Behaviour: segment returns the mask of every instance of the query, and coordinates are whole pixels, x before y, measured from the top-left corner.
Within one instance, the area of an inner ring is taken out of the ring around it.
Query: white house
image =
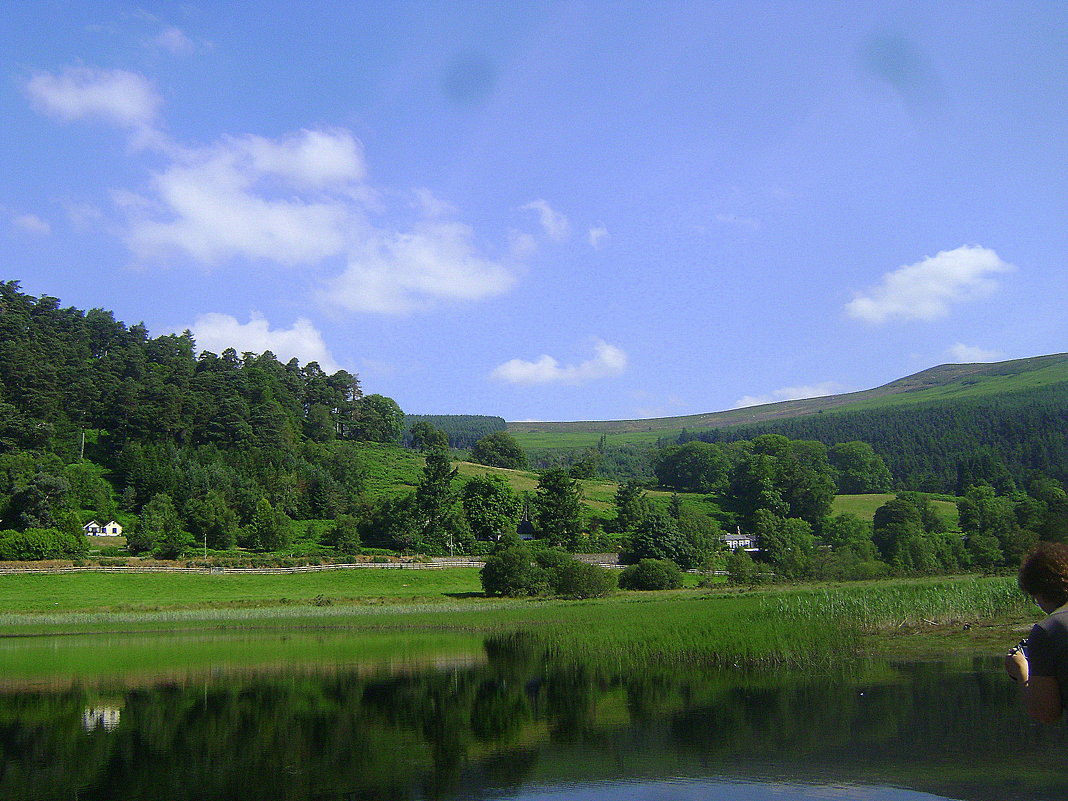
[[[752,553],[760,550],[757,546],[755,538],[751,535],[745,535],[741,533],[740,528],[737,528],[735,534],[725,534],[720,537],[725,546],[732,552],[740,549]]]
[[[89,536],[121,536],[123,528],[120,524],[113,520],[103,526],[94,520],[83,526],[84,533]]]

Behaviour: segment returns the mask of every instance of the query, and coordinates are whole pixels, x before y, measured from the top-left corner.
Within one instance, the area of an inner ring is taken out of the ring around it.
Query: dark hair
[[[1021,590],[1028,594],[1041,597],[1060,606],[1068,602],[1068,545],[1044,541],[1038,543],[1023,559],[1018,575],[1018,583]]]

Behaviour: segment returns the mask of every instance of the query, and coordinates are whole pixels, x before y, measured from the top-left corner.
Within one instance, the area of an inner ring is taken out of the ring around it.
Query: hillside
[[[665,435],[685,429],[712,429],[804,417],[831,410],[871,409],[1002,394],[1068,383],[1068,352],[994,363],[939,365],[873,389],[814,398],[786,401],[738,409],[674,417],[611,421],[540,422],[508,422],[508,432],[521,435],[542,434],[647,434],[633,441],[649,441],[649,433]],[[527,446],[549,447],[551,439],[524,437],[520,440]]]

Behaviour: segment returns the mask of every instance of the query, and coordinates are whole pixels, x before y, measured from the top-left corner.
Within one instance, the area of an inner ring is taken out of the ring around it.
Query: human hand
[[[1021,646],[1015,646],[1004,658],[1004,663],[1006,671],[1010,677],[1015,681],[1027,683],[1029,674],[1027,658]]]

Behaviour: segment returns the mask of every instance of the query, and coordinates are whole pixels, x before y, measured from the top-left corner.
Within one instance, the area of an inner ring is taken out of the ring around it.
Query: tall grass
[[[556,659],[598,663],[620,667],[650,665],[818,667],[855,660],[873,634],[899,631],[905,626],[929,631],[932,625],[1032,619],[1035,612],[1009,578],[971,578],[915,581],[898,580],[821,588],[775,588],[751,592],[681,591],[621,595],[586,601],[469,598],[444,600],[367,599],[359,605],[318,606],[308,601],[273,607],[144,611],[12,613],[0,614],[0,636],[67,633],[158,631],[163,638],[181,630],[233,630],[273,632],[290,630],[371,631],[448,631],[495,636],[524,635]]]
[[[956,623],[971,623],[1013,616],[1023,616],[1033,612],[1033,608],[1011,578],[968,578],[907,582],[901,581],[855,586],[840,586],[817,590],[788,593],[765,597],[763,604],[769,614],[780,615],[799,622],[833,620],[862,634],[878,633],[893,627]]]

